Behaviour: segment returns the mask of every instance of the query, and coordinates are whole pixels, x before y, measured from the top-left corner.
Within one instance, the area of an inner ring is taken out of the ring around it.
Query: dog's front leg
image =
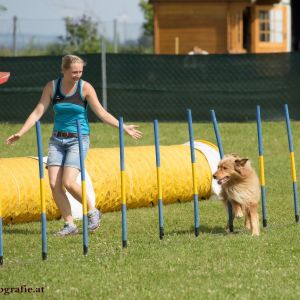
[[[234,217],[238,218],[242,218],[244,216],[243,213],[242,207],[239,203],[235,201],[231,201],[233,209],[234,215]]]
[[[250,219],[251,225],[252,236],[259,236],[259,219],[257,207],[258,206],[256,202],[255,204],[251,204],[249,208]]]
[[[248,208],[246,209],[245,218],[245,227],[250,230],[252,231],[250,217],[250,212]]]

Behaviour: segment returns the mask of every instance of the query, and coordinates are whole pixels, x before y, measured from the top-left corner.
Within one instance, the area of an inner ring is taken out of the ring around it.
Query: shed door
[[[228,7],[227,20],[227,49],[229,53],[243,53],[246,51],[243,47],[243,12],[245,8],[245,5],[239,5],[235,3],[234,4],[230,4]]]
[[[287,40],[286,25],[287,15],[285,6],[254,6],[252,33],[252,52],[256,53],[269,52],[287,52]]]

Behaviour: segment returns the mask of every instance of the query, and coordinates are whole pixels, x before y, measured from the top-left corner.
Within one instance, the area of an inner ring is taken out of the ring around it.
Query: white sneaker
[[[88,213],[88,229],[92,231],[96,230],[100,225],[101,217],[101,212],[97,209],[96,208],[94,209]]]
[[[73,235],[78,233],[78,229],[76,225],[74,224],[70,224],[67,222],[65,222],[64,225],[63,229],[62,229],[55,234],[57,236],[62,236]]]

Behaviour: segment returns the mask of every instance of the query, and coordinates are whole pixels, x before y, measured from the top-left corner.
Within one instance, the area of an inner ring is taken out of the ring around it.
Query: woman
[[[115,127],[119,127],[119,122],[101,106],[95,91],[91,84],[81,79],[85,63],[80,57],[73,55],[67,55],[62,58],[61,69],[64,76],[46,84],[39,102],[22,127],[19,132],[9,137],[5,143],[9,145],[19,140],[43,115],[52,102],[54,113],[54,125],[53,134],[50,139],[49,145],[47,165],[50,185],[54,199],[60,211],[65,223],[63,229],[57,232],[57,235],[64,236],[78,233],[77,227],[74,223],[71,213],[71,207],[65,192],[65,189],[78,201],[82,202],[82,196],[81,187],[76,183],[76,179],[80,171],[80,163],[76,121],[80,119],[84,156],[86,157],[90,142],[89,137],[90,130],[87,118],[87,106],[89,105],[98,118],[110,125]],[[98,228],[100,224],[101,214],[91,203],[90,199],[87,199],[88,213],[88,226],[89,230],[94,230]],[[138,139],[142,137],[142,133],[136,129],[137,125],[124,125],[124,131],[134,139]]]

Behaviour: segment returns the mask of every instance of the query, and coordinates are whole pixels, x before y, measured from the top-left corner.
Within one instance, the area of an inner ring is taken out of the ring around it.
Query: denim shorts
[[[49,143],[48,152],[47,166],[63,166],[72,167],[81,170],[80,163],[79,148],[78,137],[71,138],[67,138],[51,136]],[[89,135],[82,135],[83,154],[85,160],[90,144]]]

